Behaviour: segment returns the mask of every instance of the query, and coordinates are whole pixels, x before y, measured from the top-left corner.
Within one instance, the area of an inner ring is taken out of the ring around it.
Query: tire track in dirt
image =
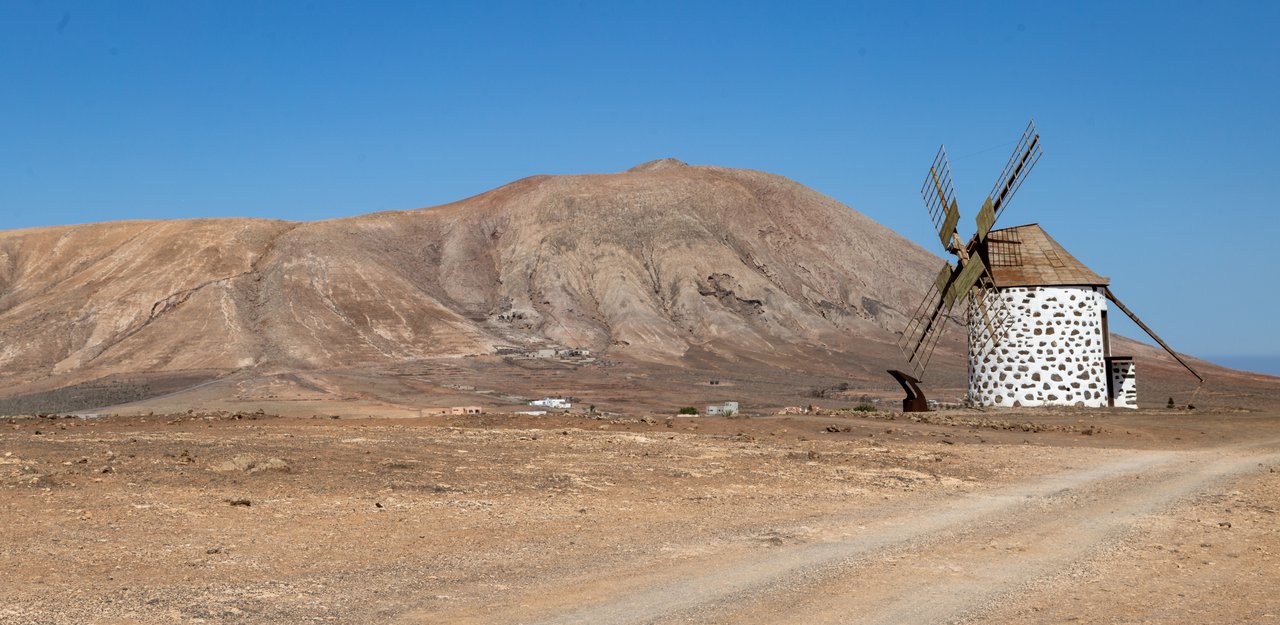
[[[1034,584],[1044,584],[1105,548],[1137,520],[1213,484],[1280,457],[1272,444],[1207,452],[1132,452],[1121,459],[991,491],[938,499],[926,510],[916,502],[828,517],[810,543],[759,550],[736,549],[681,564],[658,563],[649,570],[621,572],[602,571],[589,582],[562,587],[543,585],[535,596],[523,595],[492,604],[483,614],[410,614],[404,622],[511,623],[546,625],[671,623],[948,623],[974,619]]]
[[[1187,455],[1140,472],[1085,484],[1050,496],[1034,505],[1013,509],[1000,518],[987,519],[942,535],[926,537],[891,555],[845,569],[803,589],[803,596],[778,596],[726,615],[724,622],[776,622],[894,624],[981,623],[985,613],[1030,596],[1031,592],[1071,584],[1070,574],[1093,559],[1104,558],[1118,543],[1137,537],[1131,529],[1140,518],[1154,514],[1176,502],[1255,469],[1259,463],[1276,462],[1280,453],[1217,456],[1207,453]],[[787,612],[777,611],[777,603],[787,604]]]

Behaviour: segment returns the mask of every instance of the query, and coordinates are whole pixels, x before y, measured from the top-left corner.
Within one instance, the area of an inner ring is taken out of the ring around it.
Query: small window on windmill
[[[1066,267],[1065,264],[1057,254],[1055,250],[1047,249],[1043,251],[1046,258],[1051,267],[1058,268]]]
[[[1008,230],[1004,231],[992,231],[987,238],[988,254],[988,260],[992,266],[1017,267],[1022,265],[1021,242],[1016,231]]]

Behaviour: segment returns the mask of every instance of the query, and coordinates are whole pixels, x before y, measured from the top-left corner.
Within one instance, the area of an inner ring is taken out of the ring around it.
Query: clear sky
[[[939,142],[949,149],[966,231],[1028,118],[1036,117],[1046,154],[999,225],[1039,222],[1086,264],[1113,279],[1114,292],[1177,348],[1197,355],[1247,357],[1280,367],[1279,280],[1271,263],[1280,220],[1280,2],[1033,3],[557,2],[73,2],[5,0],[0,12],[0,229],[121,219],[250,216],[305,220],[433,205],[463,198],[531,174],[617,171],[659,157],[778,172],[834,197],[931,249],[935,239],[917,191]]]

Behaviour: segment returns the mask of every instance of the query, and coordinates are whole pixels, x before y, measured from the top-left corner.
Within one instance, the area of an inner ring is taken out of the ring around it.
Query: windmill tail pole
[[[1125,313],[1154,340],[1203,384],[1205,379],[1181,357],[1133,312],[1120,301],[1108,287],[1105,290],[1107,298]]]

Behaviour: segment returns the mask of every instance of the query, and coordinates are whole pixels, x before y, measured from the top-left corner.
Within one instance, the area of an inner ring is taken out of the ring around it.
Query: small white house
[[[739,403],[735,401],[729,401],[722,404],[706,406],[706,415],[731,415],[739,412]]]
[[[529,406],[534,406],[547,408],[567,410],[571,408],[571,403],[564,399],[560,398],[543,398],[545,399],[535,400],[529,402]]]

